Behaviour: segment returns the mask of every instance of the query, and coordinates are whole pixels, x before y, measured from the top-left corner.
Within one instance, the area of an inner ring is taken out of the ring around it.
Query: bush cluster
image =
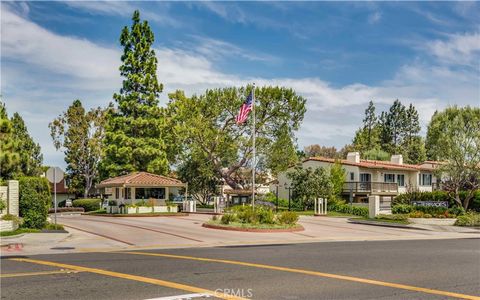
[[[20,194],[19,201],[19,213],[23,220],[22,226],[26,228],[33,228],[40,229],[44,227],[47,223],[48,210],[51,202],[51,196],[48,182],[46,178],[36,177],[21,177],[19,180],[19,189]]]
[[[460,226],[480,226],[480,214],[472,211],[470,211],[465,214],[461,216],[458,216],[455,225]]]
[[[286,211],[276,214],[275,214],[273,210],[267,207],[257,206],[254,208],[248,205],[243,206],[235,206],[225,213],[220,220],[222,224],[229,224],[235,222],[250,224],[272,224],[291,225],[295,225],[298,220],[298,215],[293,212]]]
[[[101,200],[102,199],[78,199],[73,201],[73,207],[81,207],[83,208],[85,212],[98,210],[100,208]]]

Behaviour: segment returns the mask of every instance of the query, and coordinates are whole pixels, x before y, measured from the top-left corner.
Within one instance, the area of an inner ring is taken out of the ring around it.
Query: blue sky
[[[80,98],[87,107],[106,106],[120,86],[119,68],[121,49],[117,41],[122,27],[131,23],[130,18],[134,9],[140,9],[142,18],[149,20],[156,36],[155,47],[159,62],[158,76],[165,86],[161,101],[165,103],[168,93],[181,88],[189,94],[200,93],[211,87],[237,86],[255,82],[259,85],[282,85],[291,87],[307,98],[307,112],[303,125],[297,135],[300,148],[313,143],[339,147],[350,142],[355,130],[359,127],[367,101],[374,100],[378,110],[386,109],[397,97],[405,104],[413,102],[419,111],[424,128],[434,111],[452,105],[480,105],[480,22],[480,4],[475,2],[92,2],[1,2],[1,95],[11,115],[16,110],[23,116],[33,137],[41,144],[46,164],[64,166],[63,154],[54,150],[49,134],[48,123],[65,110],[74,99]]]

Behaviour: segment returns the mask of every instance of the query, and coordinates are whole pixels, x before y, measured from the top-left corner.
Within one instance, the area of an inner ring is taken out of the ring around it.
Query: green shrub
[[[416,209],[415,208],[415,207],[411,205],[405,204],[399,204],[392,206],[392,213],[395,214],[408,214]]]
[[[22,219],[14,215],[8,214],[6,214],[1,217],[1,220],[9,221],[13,221],[14,224],[18,225],[22,224]]]
[[[465,213],[465,211],[463,207],[457,206],[453,206],[447,210],[448,214],[454,215],[457,216],[464,215]]]
[[[85,212],[98,210],[100,208],[101,200],[102,199],[78,199],[73,201],[73,207],[82,207],[85,211]]]
[[[34,177],[22,177],[19,181],[20,196],[19,199],[19,211],[20,215],[23,219],[23,223],[22,226],[26,228],[34,228],[41,229],[46,225],[46,221],[51,200],[51,196],[48,182],[46,178]]]
[[[7,205],[5,201],[4,200],[0,200],[0,211],[5,210],[3,209],[7,208]]]
[[[226,225],[231,223],[237,221],[235,214],[231,213],[225,213],[221,218],[221,223]]]
[[[432,218],[432,215],[427,213],[423,215],[423,218]]]
[[[480,226],[480,214],[472,211],[470,211],[461,216],[458,216],[455,225],[460,226]]]
[[[255,209],[258,215],[258,219],[260,224],[274,224],[275,222],[275,215],[272,209],[271,209],[264,207],[259,207]]]
[[[411,212],[409,215],[410,218],[423,218],[424,214],[422,211],[413,211],[415,212]]]
[[[298,222],[299,216],[294,212],[289,211],[285,211],[279,214],[278,213],[277,219],[278,223],[286,225],[294,225]]]

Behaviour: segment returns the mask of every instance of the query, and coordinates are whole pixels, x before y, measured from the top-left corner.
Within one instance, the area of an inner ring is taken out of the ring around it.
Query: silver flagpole
[[[252,103],[253,109],[252,107],[253,113],[253,133],[252,131],[253,137],[253,150],[252,171],[252,208],[254,208],[255,204],[255,181],[256,161],[256,136],[255,129],[256,125],[255,106],[256,99],[255,98],[255,83],[253,83],[252,99]]]

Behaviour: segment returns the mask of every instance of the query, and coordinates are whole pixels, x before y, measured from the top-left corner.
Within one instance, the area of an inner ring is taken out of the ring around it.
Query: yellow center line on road
[[[14,273],[0,274],[0,278],[7,278],[16,277],[31,276],[46,275],[59,274],[63,274],[78,273],[82,271],[72,270],[68,269],[69,270],[44,271],[34,272],[30,272]]]
[[[188,291],[190,292],[207,294],[217,298],[223,299],[234,300],[247,300],[247,299],[201,288],[178,283],[163,280],[152,278],[129,274],[117,272],[94,268],[80,266],[60,263],[42,260],[33,259],[25,258],[12,258],[8,260],[33,263],[41,265],[45,265],[57,267],[79,271],[93,273],[113,277],[146,283],[162,286],[170,288]]]
[[[431,294],[456,298],[463,299],[480,300],[480,296],[476,296],[439,290],[408,285],[382,281],[350,276],[328,273],[292,268],[269,265],[221,259],[217,259],[197,257],[177,255],[157,253],[140,252],[134,251],[136,252],[117,252],[128,254],[152,256],[179,259],[190,260],[221,263],[266,269],[295,273],[310,275],[335,279],[381,286]]]

